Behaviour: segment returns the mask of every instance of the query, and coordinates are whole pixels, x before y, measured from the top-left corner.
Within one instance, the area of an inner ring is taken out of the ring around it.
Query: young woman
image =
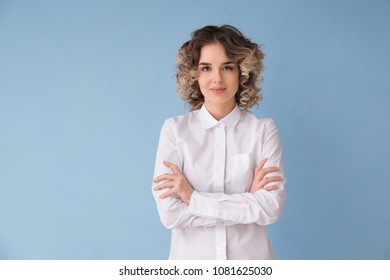
[[[155,165],[153,191],[161,221],[165,227],[172,229],[170,259],[273,259],[274,255],[267,234],[267,225],[276,222],[281,216],[285,198],[284,180],[282,161],[282,151],[277,127],[271,119],[258,118],[249,112],[250,108],[261,101],[261,91],[256,85],[261,79],[264,55],[256,44],[245,38],[241,32],[232,26],[223,26],[207,26],[197,30],[192,34],[192,38],[181,47],[177,55],[177,69],[176,78],[179,92],[184,100],[191,107],[191,112],[186,115],[167,119],[162,127]]]

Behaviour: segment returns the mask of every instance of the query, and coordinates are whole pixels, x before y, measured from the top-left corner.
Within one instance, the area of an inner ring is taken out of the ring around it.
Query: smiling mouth
[[[215,93],[223,93],[226,89],[227,88],[218,87],[214,87],[216,88],[211,88],[210,90]]]

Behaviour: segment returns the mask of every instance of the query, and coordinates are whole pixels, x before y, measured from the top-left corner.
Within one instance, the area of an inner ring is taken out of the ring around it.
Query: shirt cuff
[[[188,209],[190,213],[198,216],[210,218],[214,218],[219,220],[226,225],[231,225],[237,223],[241,223],[245,222],[246,217],[245,212],[245,204],[234,202],[235,201],[230,202],[226,199],[226,195],[223,193],[201,193],[194,191],[191,197]]]
[[[191,196],[188,210],[193,214],[202,216],[207,217],[213,217],[213,218],[217,217],[217,207],[218,203],[216,199],[212,199],[201,195],[198,191],[194,191]]]

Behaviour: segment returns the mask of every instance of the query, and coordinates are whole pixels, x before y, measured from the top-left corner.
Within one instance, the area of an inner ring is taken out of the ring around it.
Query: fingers
[[[157,177],[153,180],[155,183],[165,180],[170,180],[170,181],[174,180],[175,176],[176,175],[168,174],[165,174],[161,175]]]
[[[262,179],[259,183],[254,185],[252,191],[255,192],[261,189],[263,189],[269,191],[278,189],[277,185],[267,186],[266,185],[273,182],[278,182],[283,180],[284,179],[280,176],[270,176],[272,177],[267,177]]]
[[[279,189],[278,188],[278,186],[274,185],[272,186],[264,187],[263,189],[267,191],[271,191]]]
[[[265,159],[261,160],[257,167],[255,169],[255,175],[257,175],[263,168],[265,164],[268,159],[269,158],[263,158]]]
[[[182,174],[181,173],[178,167],[174,164],[170,162],[164,161],[163,160],[163,164],[168,167],[171,168],[174,174],[174,175],[168,173],[161,175],[153,179],[153,181],[156,183],[165,180],[173,180],[175,179],[175,175],[180,174]]]
[[[265,159],[261,160],[257,167],[255,169],[255,176],[256,176],[261,180],[265,175],[270,173],[279,171],[279,168],[275,166],[271,166],[271,167],[264,168],[265,163],[267,162],[268,158],[263,158]]]
[[[174,185],[175,185],[173,181],[168,181],[166,182],[161,184],[153,188],[155,192],[156,191],[164,189],[169,188],[169,190],[159,196],[162,199],[166,198],[177,193],[177,191],[174,187]]]
[[[170,190],[160,195],[159,197],[162,199],[168,198],[170,196],[176,194],[175,190],[171,189]]]
[[[263,169],[264,175],[266,175],[266,174],[279,171],[279,168],[277,167],[268,167]]]
[[[163,181],[166,181],[152,188],[156,191],[165,189],[169,189],[158,197],[162,199],[167,198],[173,195],[179,195],[181,198],[180,193],[183,188],[183,182],[187,182],[186,181],[180,170],[178,166],[172,163],[167,161],[163,161],[163,164],[167,167],[171,168],[173,172],[173,174],[168,173],[160,175],[153,180],[156,183]]]
[[[250,191],[252,193],[254,193],[260,190],[271,191],[279,189],[279,187],[277,185],[265,186],[263,184],[259,184],[261,185],[253,186],[252,187]]]
[[[252,185],[249,191],[250,193],[254,193],[260,190],[270,191],[279,189],[277,185],[267,186],[268,184],[282,181],[284,179],[280,176],[269,176],[268,174],[273,175],[269,173],[279,172],[277,171],[281,170],[276,166],[264,167],[266,163],[268,160],[268,158],[263,158],[260,162],[255,169],[254,173],[254,177],[252,183]]]
[[[166,188],[172,188],[174,184],[174,182],[170,181],[166,181],[168,182],[165,182],[156,186],[153,188],[155,191],[160,190]]]
[[[279,171],[279,169],[280,168],[272,166],[274,167],[270,167],[264,168],[257,173],[257,177],[259,181],[260,180],[264,178],[267,174]]]
[[[171,168],[174,174],[181,174],[180,169],[177,167],[178,166],[170,162],[164,161],[163,160],[163,164],[168,167]]]
[[[262,179],[260,183],[264,186],[268,184],[269,183],[273,182],[277,182],[282,181],[283,178],[280,176],[269,176],[271,177],[266,177]]]

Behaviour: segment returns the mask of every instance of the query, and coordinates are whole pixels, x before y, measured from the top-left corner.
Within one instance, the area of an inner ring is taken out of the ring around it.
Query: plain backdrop
[[[269,227],[271,241],[279,259],[390,259],[390,176],[389,167],[390,109],[390,2],[386,0],[361,1],[347,0],[316,1],[182,0],[162,1],[88,0],[44,1],[0,0],[0,259],[167,259],[171,233],[161,225],[150,189],[160,128],[166,118],[187,113],[188,109],[176,95],[175,75],[175,53],[193,30],[208,24],[232,24],[254,41],[259,43],[266,54],[263,88],[264,100],[253,112],[256,116],[274,118],[281,132],[287,181],[287,202],[282,220]]]

